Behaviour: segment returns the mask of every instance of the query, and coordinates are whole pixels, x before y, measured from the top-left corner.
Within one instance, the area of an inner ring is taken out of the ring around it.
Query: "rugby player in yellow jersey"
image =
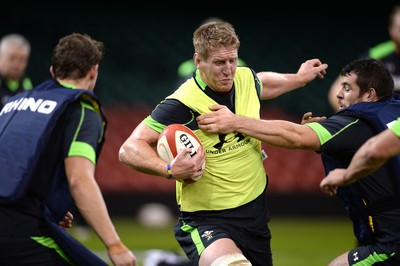
[[[218,103],[226,105],[235,113],[255,118],[260,117],[260,100],[273,98],[285,93],[304,86],[317,77],[324,78],[328,64],[322,64],[319,59],[312,59],[302,63],[296,74],[283,74],[272,72],[263,72],[257,73],[249,67],[238,67],[238,52],[240,41],[231,23],[220,21],[203,24],[196,29],[193,35],[194,60],[197,70],[193,77],[184,82],[176,91],[155,107],[152,113],[140,123],[120,148],[119,157],[121,162],[138,171],[166,178],[176,180],[177,202],[180,209],[180,216],[174,230],[176,238],[193,265],[207,266],[228,265],[240,265],[269,266],[273,264],[270,244],[271,234],[268,226],[269,216],[265,194],[268,182],[268,178],[264,169],[261,142],[253,138],[238,133],[229,138],[227,134],[208,134],[198,128],[196,117],[209,111],[208,106]],[[158,137],[163,128],[172,123],[184,124],[194,131],[202,142],[204,149],[200,148],[197,155],[190,158],[184,157],[191,149],[183,149],[170,164],[158,158],[155,149]],[[185,183],[186,179],[203,175],[197,182]],[[200,170],[204,160],[206,160],[205,170]]]

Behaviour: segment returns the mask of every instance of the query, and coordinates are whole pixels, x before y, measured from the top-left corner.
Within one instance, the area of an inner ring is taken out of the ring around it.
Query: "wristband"
[[[167,168],[168,179],[173,179],[173,177],[171,169],[171,165],[169,164],[168,163]]]

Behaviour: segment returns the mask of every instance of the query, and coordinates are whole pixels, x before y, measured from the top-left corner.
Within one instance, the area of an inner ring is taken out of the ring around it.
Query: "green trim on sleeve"
[[[69,157],[73,156],[77,156],[84,157],[90,160],[96,165],[96,154],[92,146],[87,143],[78,141],[74,141],[71,145],[68,155]]]
[[[143,120],[144,124],[158,132],[161,133],[161,132],[165,127],[166,126],[156,121],[149,115]]]
[[[320,140],[320,144],[322,145],[328,141],[332,138],[332,136],[329,131],[324,128],[321,124],[315,122],[311,122],[304,125],[308,126],[315,131],[318,136],[319,140]]]
[[[80,120],[72,142],[68,153],[68,156],[77,156],[84,157],[92,161],[95,166],[96,164],[96,153],[92,146],[87,143],[83,142],[77,141],[76,140],[84,119],[85,115],[85,108],[88,108],[93,109],[93,107],[82,102],[81,101],[81,105],[82,111]]]
[[[400,118],[398,118],[396,122],[390,127],[390,129],[396,136],[400,138]]]
[[[351,123],[350,123],[334,134],[333,135],[325,128],[319,123],[317,122],[313,122],[305,124],[314,130],[318,136],[321,145],[325,144],[328,141],[334,137],[339,134],[344,130],[350,126],[357,123],[360,120],[358,119]]]

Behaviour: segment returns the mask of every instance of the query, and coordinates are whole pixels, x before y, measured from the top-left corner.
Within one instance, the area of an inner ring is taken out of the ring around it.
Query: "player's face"
[[[28,48],[24,47],[20,47],[8,45],[2,52],[0,56],[0,64],[2,75],[7,78],[16,80],[22,77],[24,73],[28,63],[29,52]]]
[[[360,89],[356,82],[357,75],[353,74],[355,73],[350,73],[350,74],[343,77],[342,78],[341,87],[338,91],[336,95],[338,99],[339,106],[339,110],[349,107],[349,106],[357,103],[363,101],[363,98],[359,96],[360,90]]]
[[[235,47],[225,47],[221,46],[221,47],[214,49],[207,60],[201,59],[198,62],[198,67],[202,79],[209,87],[215,91],[220,92],[227,92],[231,90],[233,85],[233,80],[236,72],[237,66],[238,52]]]

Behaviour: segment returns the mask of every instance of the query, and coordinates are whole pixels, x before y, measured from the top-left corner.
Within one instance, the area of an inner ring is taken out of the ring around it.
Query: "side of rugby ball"
[[[191,148],[192,150],[187,156],[193,157],[197,153],[197,149],[202,146],[201,142],[197,136],[192,130],[185,126],[181,124],[172,124],[165,127],[158,137],[157,148],[157,153],[160,158],[169,163],[175,158],[181,149],[185,148]],[[204,163],[203,168],[204,170],[205,165]],[[200,177],[196,178],[197,181]]]

